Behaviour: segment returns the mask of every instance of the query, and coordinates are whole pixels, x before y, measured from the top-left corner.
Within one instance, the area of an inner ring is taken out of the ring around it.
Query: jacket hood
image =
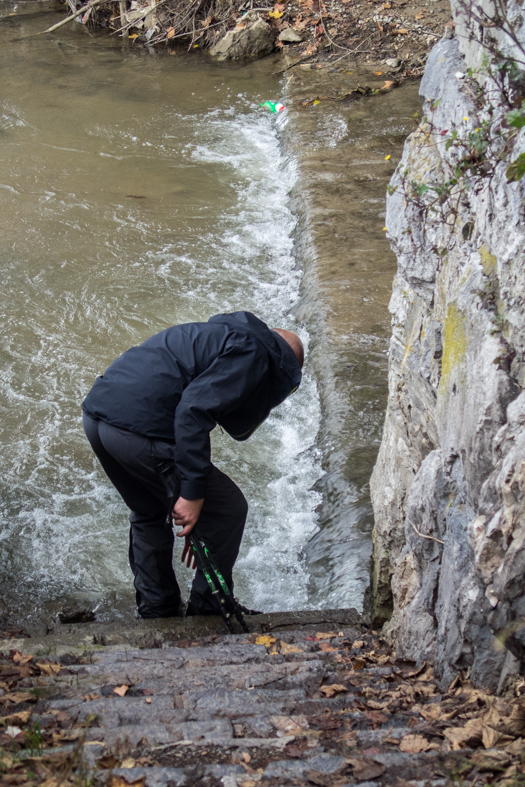
[[[209,319],[209,323],[224,323],[234,331],[249,332],[256,341],[264,346],[269,360],[269,385],[266,418],[269,411],[284,401],[300,385],[302,374],[300,365],[292,349],[284,339],[253,314],[246,311],[239,311],[234,313],[217,315]],[[233,435],[227,427],[231,435],[239,440],[239,435]],[[254,431],[253,428],[246,437]]]

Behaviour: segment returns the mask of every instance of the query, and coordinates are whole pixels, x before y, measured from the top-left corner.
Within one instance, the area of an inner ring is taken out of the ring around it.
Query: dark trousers
[[[134,578],[139,615],[144,618],[170,617],[178,614],[181,596],[173,567],[174,534],[172,526],[166,522],[175,487],[173,454],[174,448],[172,444],[138,435],[92,418],[84,413],[83,422],[86,435],[104,470],[130,510],[130,536],[129,559]],[[247,503],[241,491],[228,476],[212,465],[202,510],[196,527],[210,550],[229,585],[233,589],[232,570],[238,554],[248,510]],[[196,610],[204,614],[217,612],[203,573],[198,568],[192,585],[190,601]]]

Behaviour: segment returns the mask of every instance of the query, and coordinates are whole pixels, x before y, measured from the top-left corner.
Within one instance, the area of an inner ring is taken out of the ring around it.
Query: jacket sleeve
[[[210,366],[187,386],[176,409],[174,426],[175,436],[175,464],[180,476],[180,495],[186,499],[203,499],[206,489],[206,479],[210,469],[210,433],[221,416],[240,406],[260,384],[268,369],[268,361],[254,344],[238,344],[230,343]]]

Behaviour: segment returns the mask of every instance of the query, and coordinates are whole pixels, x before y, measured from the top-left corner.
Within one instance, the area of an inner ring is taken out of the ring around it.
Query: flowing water
[[[369,551],[369,510],[366,495],[367,474],[375,455],[385,393],[386,307],[393,267],[375,214],[371,225],[387,262],[377,260],[382,278],[372,307],[379,313],[361,327],[381,361],[361,386],[361,397],[372,416],[360,431],[360,455],[339,393],[350,375],[344,353],[355,353],[342,305],[321,327],[313,318],[325,300],[341,303],[340,269],[348,250],[331,248],[335,261],[330,294],[328,269],[316,306],[306,316],[308,276],[303,279],[303,306],[299,308],[302,272],[293,249],[302,247],[291,195],[299,193],[297,156],[285,156],[279,122],[259,107],[261,101],[278,97],[282,89],[272,58],[242,66],[218,66],[203,56],[150,51],[108,34],[71,25],[53,36],[28,37],[61,19],[49,4],[0,3],[0,194],[2,286],[0,290],[0,619],[46,619],[72,599],[96,607],[100,619],[133,615],[134,604],[127,555],[126,509],[95,461],[81,429],[80,404],[96,376],[122,351],[174,323],[205,319],[216,313],[247,309],[274,325],[296,330],[315,347],[300,390],[279,408],[246,444],[236,444],[225,435],[213,433],[213,460],[238,482],[250,503],[248,526],[236,572],[236,587],[244,604],[268,610],[361,605]],[[334,128],[317,115],[318,155],[334,148]],[[359,480],[357,488],[345,469],[353,460]],[[180,568],[181,587],[187,587],[191,574]],[[352,108],[344,108],[345,122],[351,122]],[[319,361],[319,346],[330,348]]]

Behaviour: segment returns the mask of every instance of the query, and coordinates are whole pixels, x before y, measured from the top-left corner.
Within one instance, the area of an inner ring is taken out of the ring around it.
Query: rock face
[[[271,53],[275,47],[275,35],[268,24],[258,17],[255,21],[247,16],[243,17],[234,29],[227,32],[210,50],[210,54],[219,61],[232,60],[257,59]]]
[[[524,134],[521,130],[490,175],[465,189],[457,201],[455,218],[449,213],[448,224],[420,208],[427,202],[407,199],[407,182],[449,181],[458,160],[458,147],[444,145],[453,128],[466,135],[490,116],[474,103],[477,85],[464,77],[468,67],[480,64],[482,47],[464,37],[439,41],[429,57],[420,90],[426,121],[410,136],[392,182],[387,207],[388,236],[399,261],[390,307],[393,327],[390,349],[389,396],[383,439],[371,483],[375,519],[372,588],[376,624],[382,623],[400,655],[418,660],[433,659],[442,687],[450,683],[460,669],[470,668],[474,683],[496,690],[518,669],[525,651],[525,229],[523,181],[507,183],[506,168],[525,149]],[[481,77],[492,104],[494,124],[505,114],[491,80]],[[468,26],[456,8],[457,27],[465,31]],[[509,650],[497,643],[496,633]]]

